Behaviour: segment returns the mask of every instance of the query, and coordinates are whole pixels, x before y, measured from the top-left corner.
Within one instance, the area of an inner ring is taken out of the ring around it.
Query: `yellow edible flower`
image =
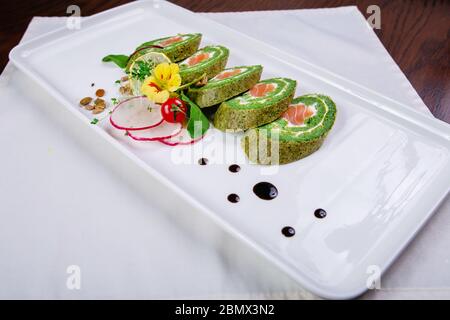
[[[163,103],[170,97],[170,92],[174,92],[180,87],[181,83],[181,77],[179,73],[179,68],[177,64],[173,63],[161,63],[156,66],[152,71],[152,75],[146,78],[141,88],[141,92],[150,100],[156,103]]]

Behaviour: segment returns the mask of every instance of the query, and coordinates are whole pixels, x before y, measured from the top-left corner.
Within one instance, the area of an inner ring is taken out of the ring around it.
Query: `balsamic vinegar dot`
[[[229,166],[229,171],[233,173],[235,173],[239,172],[241,168],[240,167],[239,165],[235,164]]]
[[[278,195],[278,191],[276,187],[272,184],[268,182],[261,182],[256,184],[253,188],[253,192],[260,198],[264,200],[271,200],[277,197]]]
[[[295,229],[289,226],[285,226],[287,227],[284,227],[281,231],[283,235],[287,237],[291,237],[295,235]]]
[[[227,200],[233,203],[235,203],[239,202],[240,198],[238,195],[233,193],[233,194],[228,195],[227,199],[229,199]]]
[[[201,158],[198,160],[198,164],[201,165],[207,165],[208,163],[208,159],[206,158]]]
[[[315,217],[321,219],[326,217],[327,213],[324,209],[318,208],[320,209],[316,209],[314,212]]]

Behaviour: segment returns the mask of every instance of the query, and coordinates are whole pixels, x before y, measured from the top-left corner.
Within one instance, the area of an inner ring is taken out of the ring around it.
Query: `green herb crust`
[[[181,34],[177,35],[183,38],[183,41],[175,42],[166,46],[162,49],[158,50],[163,53],[173,62],[177,62],[185,59],[195,53],[198,49],[202,38],[202,34],[198,33],[193,34]],[[171,38],[176,36],[170,36],[168,37],[160,38],[142,44],[136,49],[144,48],[147,46],[156,45],[160,45],[164,41]]]
[[[191,82],[196,79],[200,77],[205,73],[208,79],[213,77],[219,73],[225,68],[228,58],[229,54],[229,50],[225,47],[221,46],[208,46],[201,49],[194,54],[194,56],[198,54],[205,53],[211,54],[211,57],[200,62],[192,66],[188,66],[187,62],[189,58],[179,63],[180,69],[180,73],[182,80],[183,84]]]
[[[309,94],[294,99],[291,104],[295,105],[301,103],[307,106],[313,107],[317,111],[313,116],[306,120],[304,125],[300,126],[290,125],[286,119],[282,118],[263,126],[253,129],[247,131],[241,141],[241,145],[248,158],[255,163],[264,164],[285,164],[299,160],[311,154],[320,148],[327,135],[332,128],[336,118],[337,110],[335,104],[329,97],[318,94]],[[276,143],[278,146],[278,157],[272,157],[272,148],[276,149]]]
[[[225,69],[223,72],[238,70],[242,71],[238,74],[224,79],[216,79],[216,77],[212,78],[205,86],[198,88],[193,87],[188,92],[188,96],[201,108],[213,106],[242,93],[254,86],[260,79],[263,67],[259,65],[253,66],[242,66]]]
[[[263,125],[273,121],[280,117],[288,107],[295,93],[296,85],[296,81],[288,78],[273,78],[258,82],[261,84],[273,84],[277,86],[275,90],[262,97],[252,97],[249,92],[224,102],[219,107],[214,117],[214,126],[220,130],[224,131],[228,130],[235,131],[240,131],[245,130]]]

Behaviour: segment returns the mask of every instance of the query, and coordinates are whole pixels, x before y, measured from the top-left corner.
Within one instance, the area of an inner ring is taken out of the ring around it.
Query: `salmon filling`
[[[268,83],[270,84],[264,83],[260,83],[253,86],[253,87],[249,92],[250,95],[254,97],[262,97],[274,91],[276,87],[275,86],[274,84]]]
[[[190,66],[193,66],[201,62],[210,58],[210,54],[205,52],[202,52],[190,58],[186,61],[186,64]]]
[[[236,69],[234,70],[228,71],[224,71],[215,77],[218,80],[222,80],[236,75],[242,72],[241,71],[240,69]]]
[[[288,120],[291,124],[296,125],[303,125],[306,120],[315,114],[315,109],[312,107],[308,106],[308,107],[303,104],[299,103],[301,104],[291,105],[290,105],[288,109],[283,115],[284,118]]]
[[[168,46],[174,43],[179,42],[183,40],[183,38],[179,36],[175,36],[168,39],[162,41],[158,44],[164,47]]]

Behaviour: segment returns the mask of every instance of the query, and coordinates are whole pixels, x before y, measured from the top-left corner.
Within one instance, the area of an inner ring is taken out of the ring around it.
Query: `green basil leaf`
[[[104,62],[112,62],[114,63],[121,68],[124,69],[127,65],[129,58],[128,56],[124,55],[107,55],[101,60]]]
[[[191,137],[191,138],[195,139],[204,135],[207,130],[208,130],[210,125],[208,120],[201,110],[199,106],[192,101],[181,91],[181,99],[189,105],[189,121],[188,119],[187,129]]]

